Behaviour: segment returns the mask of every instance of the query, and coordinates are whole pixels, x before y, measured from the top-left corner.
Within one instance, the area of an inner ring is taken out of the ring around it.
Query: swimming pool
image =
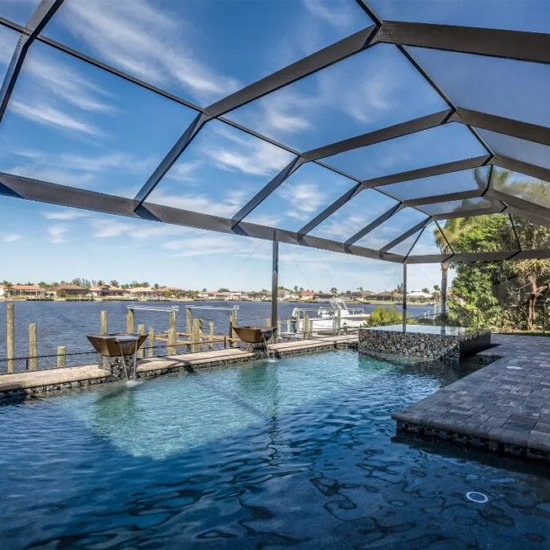
[[[550,482],[543,471],[512,460],[395,439],[395,426],[389,415],[460,377],[460,372],[449,367],[433,369],[399,365],[358,356],[357,352],[341,351],[161,378],[130,387],[123,383],[0,407],[0,539],[2,548],[94,549],[217,548],[433,548],[545,548],[550,544]],[[465,496],[473,490],[488,496],[488,503],[475,503]]]

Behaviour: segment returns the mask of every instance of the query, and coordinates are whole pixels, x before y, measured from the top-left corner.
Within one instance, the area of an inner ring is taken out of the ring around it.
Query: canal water
[[[99,332],[101,311],[108,311],[109,332],[125,331],[127,307],[138,302],[16,302],[15,310],[16,356],[28,356],[28,323],[37,323],[39,355],[55,354],[58,346],[66,346],[68,354],[92,349],[85,335]],[[160,307],[179,306],[177,321],[178,330],[185,331],[186,306],[202,306],[228,308],[239,306],[238,319],[241,324],[263,324],[270,315],[270,302],[213,302],[158,302],[138,303],[145,306]],[[167,312],[149,311],[135,311],[135,325],[142,323],[146,325],[147,330],[152,327],[157,333],[168,330],[169,317]],[[215,322],[215,333],[220,334],[227,334],[230,311],[196,309],[193,316],[202,318],[206,325],[210,321]],[[312,316],[321,304],[312,304],[281,302],[279,306],[279,318],[290,319],[293,307],[309,307],[313,309]],[[6,342],[5,303],[0,301],[0,360],[5,358]],[[408,314],[414,317],[433,311],[433,306],[419,305],[409,305]],[[361,307],[368,313],[377,306],[365,305],[361,306],[351,305],[348,307]]]

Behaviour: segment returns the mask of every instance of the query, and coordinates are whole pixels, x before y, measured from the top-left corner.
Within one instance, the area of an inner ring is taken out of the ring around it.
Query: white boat
[[[316,310],[309,308],[294,308],[292,312],[292,328],[295,333],[303,332],[304,328],[304,319],[307,314],[309,318],[309,329],[311,332],[326,331],[337,331],[338,329],[353,328],[358,328],[365,322],[369,315],[363,308],[348,308],[344,301],[339,298],[334,298],[329,300],[329,307],[320,307],[316,312],[317,317],[310,314]]]

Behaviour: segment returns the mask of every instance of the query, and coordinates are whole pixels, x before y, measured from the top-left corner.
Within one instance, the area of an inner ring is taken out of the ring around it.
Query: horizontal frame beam
[[[452,110],[445,110],[408,121],[357,136],[304,152],[301,156],[307,161],[312,161],[335,155],[340,153],[386,141],[436,127],[445,123],[452,114]]]
[[[550,63],[550,35],[541,33],[506,30],[485,28],[385,20],[376,37],[376,41],[404,46],[413,46],[510,59],[529,62]]]
[[[542,144],[546,145],[550,145],[550,128],[495,115],[462,108],[457,108],[456,112],[450,116],[449,122],[459,122],[473,127],[487,130]]]
[[[506,207],[502,205],[495,205],[494,207],[490,207],[477,209],[473,210],[463,210],[452,212],[444,213],[440,213],[432,215],[432,219],[437,220],[446,220],[456,218],[465,218],[500,213],[504,211]]]
[[[253,101],[346,58],[367,48],[370,44],[377,28],[374,24],[364,29],[306,57],[301,59],[290,65],[212,104],[206,108],[206,112],[213,117],[217,117]]]
[[[513,207],[524,212],[526,214],[531,213],[541,218],[548,218],[550,221],[550,209],[543,206],[509,194],[505,192],[490,187],[485,196],[492,198],[492,199],[500,201],[509,207]]]
[[[523,174],[539,179],[550,182],[550,169],[545,168],[521,161],[496,154],[490,162],[492,165]]]
[[[405,206],[414,207],[420,207],[432,204],[479,197],[482,196],[484,190],[479,188],[475,189],[445,194],[424,197],[413,199],[407,199],[402,201]]]
[[[413,170],[370,179],[362,182],[364,188],[373,188],[417,179],[421,179],[432,176],[470,169],[474,169],[483,166],[492,158],[489,154],[482,156],[446,163]]]
[[[0,173],[0,195],[8,197],[81,209],[133,218],[159,222],[180,226],[206,230],[229,234],[246,236],[273,241],[275,228],[256,224],[243,222],[234,229],[231,219],[150,203],[139,206],[136,200],[66,186],[4,173]],[[400,256],[389,254],[381,258],[378,251],[361,247],[353,247],[353,250],[348,250],[344,243],[311,236],[299,237],[297,233],[291,231],[276,229],[279,242],[298,245],[374,259],[382,259],[399,263],[404,259]]]

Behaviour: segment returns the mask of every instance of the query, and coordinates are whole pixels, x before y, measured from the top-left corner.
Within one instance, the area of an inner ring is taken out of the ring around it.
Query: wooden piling
[[[108,332],[108,315],[107,311],[101,311],[100,314],[100,334],[105,336]]]
[[[267,318],[266,321],[266,326],[267,328],[271,327],[271,318]]]
[[[281,333],[282,329],[282,322],[280,321],[278,321],[277,326],[277,331],[275,335],[275,342],[273,343],[277,343],[277,342],[280,338]]]
[[[6,306],[6,359],[7,357],[6,372],[9,373],[14,373],[15,363],[14,359],[15,355],[14,326],[14,304],[10,302]]]
[[[177,327],[177,323],[176,310],[171,310],[169,316],[169,330],[173,330],[176,331]]]
[[[229,336],[232,340],[231,341],[231,346],[233,347],[237,347],[237,335],[233,328],[235,325],[236,327],[238,323],[237,316],[237,310],[233,310],[230,316],[229,331]]]
[[[138,332],[138,334],[143,335],[145,334],[145,325],[143,324],[138,324],[137,330]],[[140,347],[137,352],[137,358],[143,358],[144,356],[144,348],[142,347]]]
[[[130,309],[129,308],[127,312],[126,327],[126,332],[131,335],[134,331],[134,311]]]
[[[200,351],[200,337],[201,333],[200,324],[200,320],[198,319],[194,319],[193,321],[192,332],[192,340],[193,344],[192,349],[193,352],[197,352]]]
[[[66,365],[66,347],[64,346],[58,346],[57,351],[57,367],[65,367]]]
[[[29,362],[28,365],[29,370],[37,370],[38,365],[38,361],[37,356],[38,356],[37,335],[37,327],[36,323],[30,323],[28,328],[29,330],[29,345],[28,358]]]
[[[176,341],[177,335],[175,330],[172,329],[168,331],[168,347],[167,354],[170,355],[175,355],[176,353]]]
[[[192,311],[190,308],[186,308],[186,332],[187,334],[191,334],[192,330]]]
[[[214,349],[213,343],[212,343],[214,339],[214,322],[210,321],[212,322],[209,322],[209,339],[210,343],[209,345],[209,349]]]
[[[339,308],[337,311],[337,316],[336,318],[337,324],[336,331],[337,329],[337,334],[340,334],[341,326],[341,311]]]
[[[148,346],[148,357],[153,357],[154,355],[154,349],[155,333],[154,328],[151,327],[149,331]]]
[[[310,322],[309,315],[305,314],[303,320],[303,338],[304,340],[309,338]]]
[[[287,332],[290,333],[291,333],[292,326],[292,322],[291,319],[288,319],[287,322]]]

